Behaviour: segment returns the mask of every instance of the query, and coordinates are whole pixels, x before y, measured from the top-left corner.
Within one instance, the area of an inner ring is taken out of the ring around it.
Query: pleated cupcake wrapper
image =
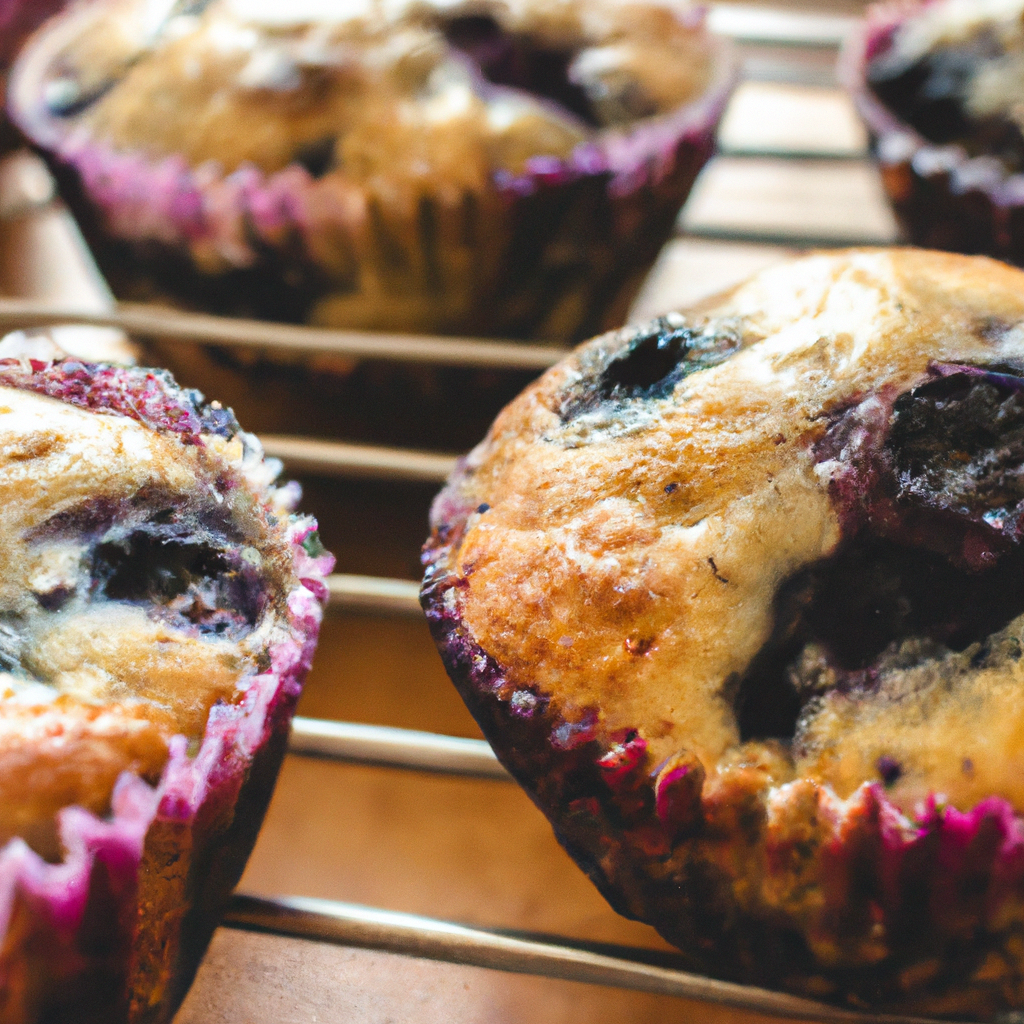
[[[9,68],[23,42],[42,22],[62,8],[68,0],[0,0],[0,99],[4,96],[6,89],[6,80]],[[7,120],[4,110],[0,108],[0,155],[18,144],[17,134]]]
[[[315,591],[333,559],[309,557],[300,545],[312,528],[306,520],[294,525],[291,536],[297,571],[309,581],[288,595],[290,637],[270,648],[271,669],[251,679],[241,702],[213,706],[198,751],[190,757],[185,736],[174,737],[160,783],[154,788],[127,772],[117,781],[108,820],[75,806],[60,811],[59,828],[66,855],[60,863],[47,863],[18,838],[0,850],[0,1016],[11,1019],[115,1023],[126,1020],[163,1022],[170,1018],[187,989],[228,895],[239,877],[255,837],[286,742],[290,720],[314,650],[322,613]]]
[[[20,46],[32,31],[67,4],[69,0],[0,0],[0,75],[8,68],[15,57]]]
[[[297,163],[271,175],[247,165],[227,175],[213,162],[192,168],[180,155],[154,161],[139,153],[116,152],[80,128],[66,132],[43,108],[40,85],[50,45],[44,30],[12,73],[12,116],[29,137],[49,152],[103,269],[120,291],[139,294],[139,287],[223,311],[331,325],[566,339],[584,336],[623,314],[641,279],[672,230],[678,210],[712,150],[714,135],[734,79],[733,56],[721,44],[715,79],[700,100],[623,132],[608,130],[564,159],[536,157],[519,176],[499,171],[481,191],[408,182],[364,188],[335,171],[317,179]]]
[[[840,75],[870,133],[886,191],[908,240],[921,246],[959,252],[990,255],[1018,264],[1024,264],[1024,173],[1010,174],[996,157],[972,157],[958,145],[939,146],[928,141],[884,105],[867,84],[867,68],[873,58],[886,49],[896,28],[915,12],[934,0],[915,5],[904,3],[882,4],[870,9],[862,27],[849,38],[840,61]]]
[[[525,680],[510,681],[499,663],[481,648],[463,622],[461,582],[450,561],[474,506],[460,496],[459,477],[471,467],[465,459],[431,509],[436,538],[425,549],[426,574],[420,600],[448,673],[501,760],[550,819],[558,838],[617,911],[652,925],[684,953],[694,970],[865,1007],[926,1014],[959,1014],[977,1020],[1024,1001],[1024,820],[1006,799],[994,795],[961,812],[935,793],[916,808],[900,809],[878,783],[866,781],[845,799],[823,784],[803,779],[769,789],[762,780],[727,792],[709,778],[694,813],[672,820],[659,813],[658,788],[665,773],[650,761],[644,737],[636,729],[609,735],[600,707],[575,707]]]

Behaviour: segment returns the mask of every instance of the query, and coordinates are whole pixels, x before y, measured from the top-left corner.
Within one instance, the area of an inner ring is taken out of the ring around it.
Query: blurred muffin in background
[[[707,158],[734,73],[727,53],[706,31],[702,12],[649,0],[541,3],[537,0],[487,0],[477,4],[363,1],[339,9],[309,0],[285,5],[249,0],[177,1],[103,0],[66,13],[34,38],[11,79],[10,111],[18,124],[51,158],[105,273],[120,296],[165,297],[216,311],[337,326],[571,339],[618,321],[666,237],[699,169]]]
[[[1017,263],[1024,263],[1024,0],[904,0],[872,6],[860,31],[849,41],[842,71],[874,140],[886,188],[910,240],[921,245],[964,252],[993,254]]]

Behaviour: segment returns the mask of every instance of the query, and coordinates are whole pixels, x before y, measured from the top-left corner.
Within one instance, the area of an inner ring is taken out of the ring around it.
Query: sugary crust
[[[838,557],[866,533],[920,545],[925,529],[876,480],[900,399],[933,380],[1024,360],[1024,274],[991,261],[907,250],[865,251],[813,256],[768,272],[694,313],[595,339],[554,368],[507,408],[434,504],[423,601],[449,671],[501,757],[552,820],[560,837],[619,910],[653,923],[706,970],[861,1002],[943,1012],[983,1012],[1024,1001],[1017,947],[1024,882],[1022,848],[1024,690],[1016,658],[894,644],[857,674],[821,680],[796,666],[803,708],[787,739],[737,716],[737,695],[777,637],[790,582]],[[637,383],[643,342],[650,358],[686,335],[691,372]],[[947,557],[969,563],[983,534],[970,524]],[[1014,642],[1022,624],[1015,619],[989,645]],[[973,870],[977,896],[956,889]],[[957,890],[956,912],[940,900]]]

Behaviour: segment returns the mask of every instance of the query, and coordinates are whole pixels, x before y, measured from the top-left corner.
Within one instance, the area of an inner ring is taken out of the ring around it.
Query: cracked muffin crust
[[[12,111],[21,128],[53,154],[92,211],[90,233],[120,247],[124,260],[99,252],[115,283],[140,275],[125,260],[149,254],[146,274],[184,299],[274,316],[339,325],[581,337],[593,316],[623,314],[628,298],[617,296],[628,280],[634,289],[665,238],[709,146],[732,77],[728,63],[703,26],[703,11],[649,0],[437,2],[365,0],[339,8],[309,0],[283,5],[265,0],[205,0],[198,2],[105,1],[71,13],[36,38],[14,76]]]
[[[547,373],[506,409],[434,503],[422,600],[446,667],[500,758],[553,822],[557,836],[619,911],[653,924],[702,971],[862,1006],[978,1016],[1024,1005],[1024,447],[1024,273],[986,259],[908,250],[863,250],[811,256],[770,270],[702,308],[596,338]]]
[[[280,466],[263,461],[256,440],[240,431],[231,412],[180,388],[162,371],[80,363],[41,340],[20,338],[0,345],[0,799],[0,1021],[165,1021],[179,1003],[254,840],[284,748],[292,711],[315,644],[330,557],[319,548],[313,520],[292,514],[296,490],[272,484]]]

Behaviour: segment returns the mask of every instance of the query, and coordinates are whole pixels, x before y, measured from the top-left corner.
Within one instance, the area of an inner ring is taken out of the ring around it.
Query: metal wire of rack
[[[719,157],[706,169],[680,221],[680,236],[671,244],[637,306],[639,313],[655,312],[714,291],[791,251],[810,247],[892,242],[897,234],[867,154],[863,133],[835,85],[832,70],[838,45],[851,24],[848,18],[722,4],[712,11],[712,26],[737,41],[746,74],[721,130]],[[865,1014],[783,994],[688,974],[649,951],[468,926],[426,917],[313,898],[269,899],[237,894],[223,923],[230,928],[262,931],[475,966],[670,995],[792,1019],[877,1024],[911,1024],[915,1018]],[[144,337],[283,353],[541,372],[560,358],[558,347],[486,340],[435,338],[314,329],[190,314],[133,304],[101,308],[69,302],[0,298],[0,332],[57,324],[109,327]],[[489,780],[510,779],[484,741],[390,727],[296,717],[289,750],[292,755]],[[440,483],[452,469],[457,455],[278,435],[261,436],[266,453],[281,458],[290,471],[318,475]],[[328,580],[332,610],[382,616],[420,616],[415,581],[338,573]],[[764,109],[782,124],[766,131]],[[692,295],[675,285],[689,279]]]

